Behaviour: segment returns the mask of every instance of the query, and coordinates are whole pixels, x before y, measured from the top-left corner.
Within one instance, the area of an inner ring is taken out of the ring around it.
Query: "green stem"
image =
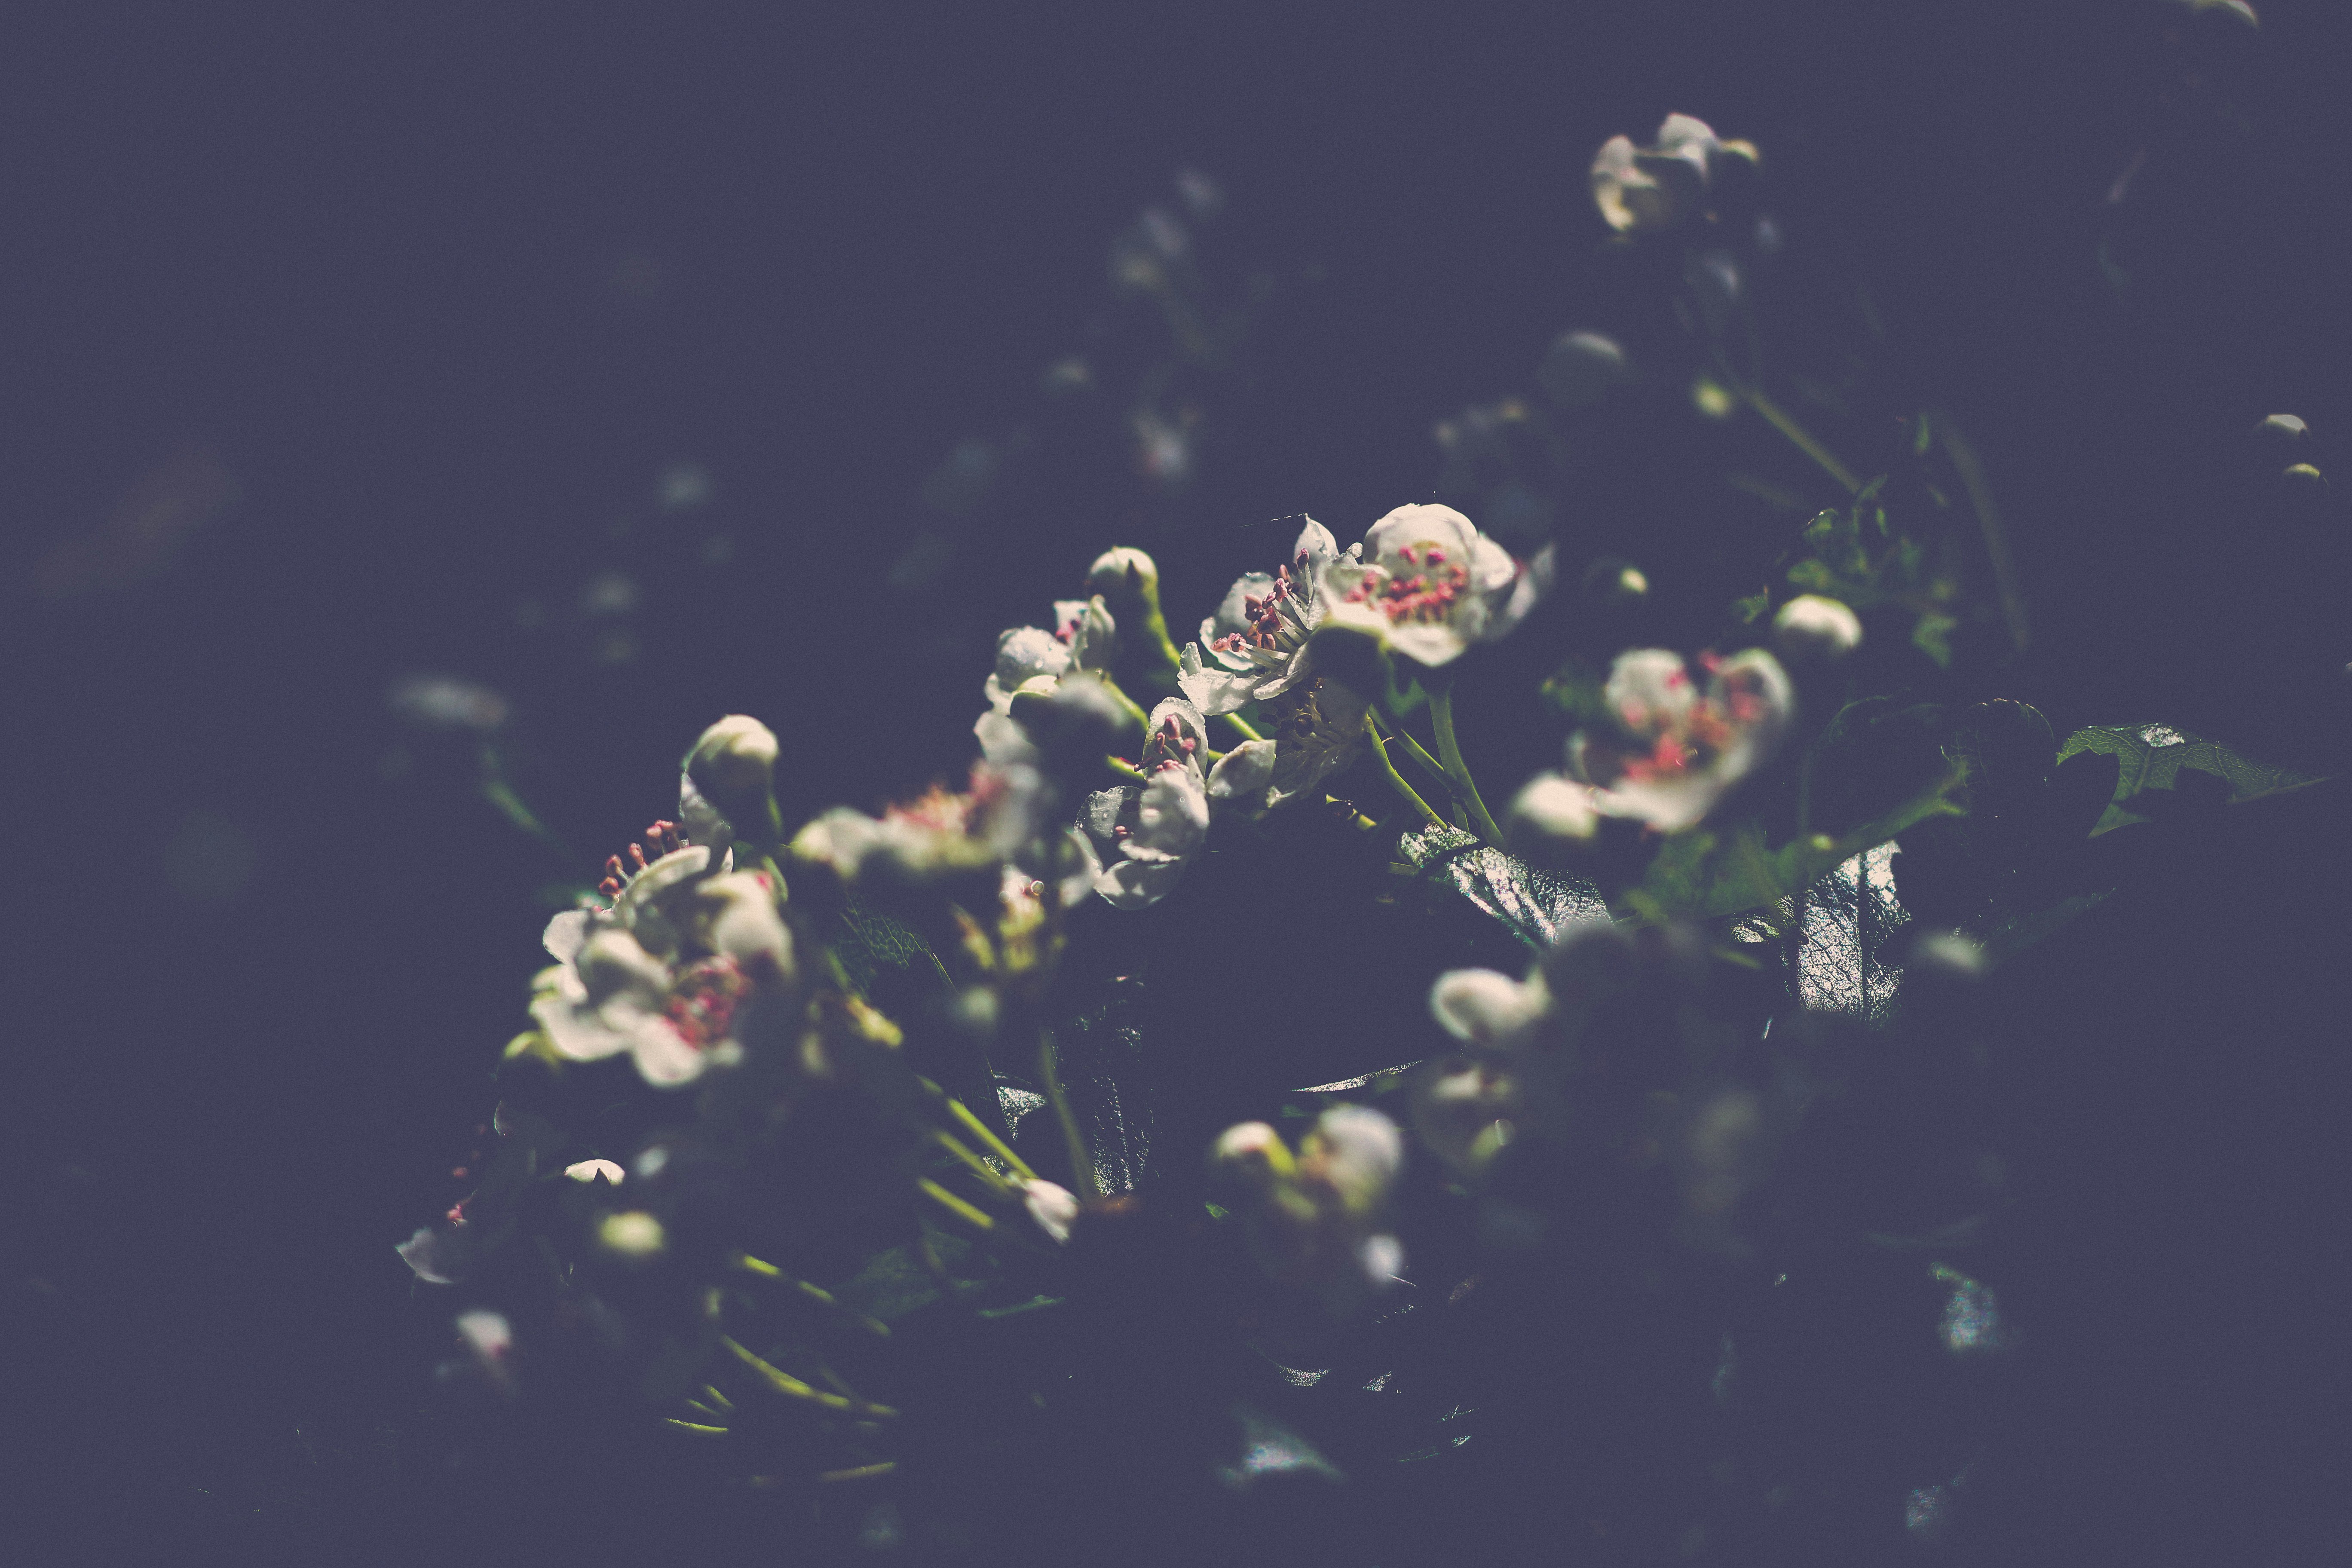
[[[1172,674],[1181,668],[1181,656],[1170,637],[1161,607],[1157,579],[1139,584],[1139,595],[1144,606],[1144,629],[1150,644],[1167,670]]]
[[[1373,751],[1391,786],[1420,811],[1433,826],[1449,826],[1398,773],[1389,756],[1377,726],[1367,725],[1367,734]]]
[[[1108,673],[1097,672],[1103,687],[1125,710],[1132,721],[1148,731],[1149,714],[1129,696]]]
[[[1263,735],[1236,713],[1218,715],[1234,728],[1246,742],[1256,742],[1265,739]]]
[[[1412,758],[1427,771],[1429,775],[1451,790],[1454,786],[1454,781],[1442,763],[1425,750],[1402,724],[1391,720],[1386,721],[1384,728],[1391,732],[1391,738],[1402,742]],[[1379,725],[1384,721],[1376,717],[1374,722]]]
[[[1010,1194],[1018,1191],[1016,1186],[954,1136],[943,1130],[934,1130],[933,1138],[940,1145],[961,1161],[999,1194]]]
[[[1756,386],[1742,386],[1741,396],[1763,417],[1835,480],[1851,496],[1858,493],[1863,486],[1844,466],[1794,419]]]
[[[1072,1167],[1074,1192],[1083,1200],[1097,1199],[1102,1195],[1095,1173],[1092,1156],[1064,1089],[1056,1068],[1056,1054],[1051,1030],[1040,1030],[1039,1078],[1063,1130]]]
[[[1481,835],[1493,844],[1500,847],[1505,838],[1481,799],[1461,753],[1455,736],[1452,711],[1450,682],[1443,682],[1430,690],[1429,700],[1438,749],[1447,775],[1454,782],[1463,795]]]
[[[1124,778],[1135,782],[1146,782],[1146,776],[1139,768],[1117,756],[1106,754],[1104,763],[1111,771]]]
[[[2024,602],[2003,527],[1979,456],[1945,413],[1938,412],[1934,417],[1948,454],[1958,473],[1979,519],[2003,613],[2014,650],[2021,654],[2029,642]]]
[[[1036,1173],[981,1118],[960,1100],[950,1097],[946,1100],[950,1112],[979,1138],[1021,1178],[1025,1181],[1036,1179]]]

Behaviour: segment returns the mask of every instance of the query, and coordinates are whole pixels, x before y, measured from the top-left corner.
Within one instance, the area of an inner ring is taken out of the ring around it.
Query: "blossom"
[[[1790,599],[1773,618],[1775,638],[1783,652],[1793,658],[1817,655],[1835,659],[1851,651],[1861,642],[1864,631],[1854,611],[1840,601],[1822,595],[1807,595]]]
[[[1613,136],[1600,149],[1590,170],[1592,193],[1602,217],[1618,232],[1649,232],[1670,228],[1700,207],[1708,192],[1717,160],[1728,156],[1752,163],[1759,157],[1754,146],[1744,141],[1720,141],[1705,122],[1690,116],[1674,112],[1665,118],[1652,146],[1638,149],[1627,135]]]
[[[1599,794],[1592,786],[1551,772],[1539,774],[1520,790],[1507,812],[1514,823],[1522,823],[1542,837],[1559,840],[1585,840],[1593,837],[1602,813]]]
[[[1531,610],[1550,584],[1551,554],[1549,548],[1531,562],[1517,561],[1458,511],[1437,504],[1398,507],[1371,526],[1360,548],[1324,565],[1322,593],[1328,600],[1328,619],[1371,634],[1398,652],[1429,668],[1449,663],[1475,643],[1493,640],[1507,633]]]
[[[542,940],[556,963],[535,982],[531,1014],[558,1056],[584,1062],[627,1052],[648,1082],[665,1087],[690,1081],[710,1066],[740,1059],[739,1026],[756,996],[789,989],[796,979],[791,937],[777,910],[774,886],[765,872],[710,872],[711,851],[705,846],[688,846],[666,854],[630,879],[609,910],[569,910],[551,919]]]
[[[1038,1227],[1056,1243],[1066,1243],[1080,1206],[1076,1195],[1058,1184],[1040,1179],[1031,1179],[1020,1184],[1026,1210]]]
[[[1788,677],[1769,651],[1750,650],[1725,658],[1702,654],[1699,663],[1709,678],[1704,692],[1692,682],[1682,657],[1668,650],[1640,649],[1619,655],[1603,689],[1603,700],[1619,731],[1612,736],[1579,731],[1568,742],[1569,779],[1544,773],[1530,787],[1538,809],[1566,805],[1553,781],[1592,785],[1590,805],[1603,815],[1638,819],[1662,833],[1680,832],[1701,822],[1723,795],[1769,756],[1792,716],[1793,694]]]
[[[1214,615],[1202,621],[1199,643],[1188,644],[1181,657],[1179,688],[1202,713],[1213,716],[1234,712],[1250,702],[1286,693],[1307,673],[1307,641],[1324,619],[1328,602],[1322,587],[1324,569],[1336,562],[1353,559],[1360,546],[1342,555],[1328,530],[1309,517],[1294,544],[1291,562],[1272,574],[1250,573],[1236,580]]]
[[[1009,628],[999,636],[994,671],[984,681],[983,690],[994,712],[1009,713],[1014,693],[1024,689],[1050,691],[1060,678],[1075,670],[1102,670],[1109,662],[1117,626],[1099,594],[1087,600],[1056,601],[1054,630],[1032,626]]]
[[[1118,855],[1094,885],[1097,892],[1118,909],[1139,909],[1158,901],[1174,888],[1186,867],[1206,842],[1213,803],[1259,795],[1275,774],[1276,742],[1260,740],[1237,747],[1204,773],[1202,762],[1207,750],[1204,717],[1192,702],[1172,697],[1154,708],[1139,766],[1146,782],[1095,793],[1087,803],[1086,826]]]
[[[681,763],[681,811],[691,841],[719,846],[727,842],[717,830],[723,826],[730,838],[748,829],[756,836],[772,837],[776,830],[772,795],[773,771],[780,752],[777,738],[768,727],[751,716],[729,714],[705,730]]]
[[[1272,1127],[1258,1121],[1231,1128],[1212,1145],[1211,1169],[1249,1194],[1244,1222],[1251,1251],[1276,1283],[1317,1290],[1333,1309],[1343,1309],[1366,1288],[1384,1289],[1402,1264],[1402,1247],[1381,1221],[1403,1158],[1402,1132],[1389,1117],[1366,1106],[1341,1105],[1324,1111],[1293,1154]]]

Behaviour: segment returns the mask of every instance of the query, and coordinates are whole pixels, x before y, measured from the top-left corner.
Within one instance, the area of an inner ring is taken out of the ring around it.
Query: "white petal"
[[[1445,551],[1449,561],[1467,565],[1471,563],[1479,534],[1472,521],[1454,508],[1433,504],[1412,504],[1394,509],[1368,529],[1363,542],[1364,554],[1384,565],[1399,558],[1405,546],[1433,544]]]
[[[1635,649],[1618,655],[1603,689],[1603,699],[1617,721],[1634,735],[1654,736],[1677,725],[1694,707],[1699,696],[1679,654],[1661,649]]]
[[[1302,555],[1307,558],[1308,574],[1318,573],[1324,564],[1338,556],[1338,546],[1335,539],[1328,530],[1310,517],[1307,519],[1293,547],[1292,564]]]
[[[1591,786],[1547,771],[1528,782],[1510,806],[1509,815],[1546,837],[1580,840],[1591,838],[1601,813]]]
[[[1034,764],[1037,759],[1037,752],[1025,730],[1003,710],[982,713],[975,721],[973,728],[984,758],[992,763],[1000,765]]]
[[[1096,885],[1096,891],[1116,908],[1125,910],[1138,910],[1154,904],[1171,891],[1181,879],[1184,867],[1183,862],[1151,864],[1124,858],[1108,868]]]
[[[1198,850],[1210,825],[1210,810],[1202,785],[1192,772],[1181,768],[1163,770],[1143,785],[1138,801],[1134,833],[1119,846],[1126,858],[1147,859],[1182,858]]]
[[[583,984],[585,999],[600,1005],[611,996],[635,991],[657,995],[667,990],[668,970],[627,931],[602,924],[592,931],[576,957],[573,968]]]
[[[1542,988],[1486,969],[1464,969],[1443,973],[1433,984],[1429,1001],[1433,1016],[1448,1032],[1463,1041],[1487,1048],[1505,1048],[1544,1014],[1549,995]]]
[[[1070,650],[1053,632],[1036,627],[1011,627],[999,636],[994,673],[1002,687],[1017,688],[1023,681],[1041,674],[1065,674],[1071,665]]]
[[[569,1059],[583,1061],[601,1059],[628,1048],[627,1037],[605,1025],[598,1010],[583,1003],[551,994],[534,999],[529,1010],[558,1054]]]
[[[1066,1243],[1079,1209],[1078,1200],[1067,1189],[1044,1180],[1031,1180],[1024,1184],[1024,1204],[1033,1219],[1048,1237],[1057,1243]]]
[[[653,1014],[642,1018],[631,1032],[630,1047],[642,1078],[656,1087],[673,1087],[698,1078],[709,1064],[703,1053],[686,1042],[667,1018]]]
[[[1115,838],[1115,830],[1140,791],[1139,786],[1126,785],[1093,793],[1088,796],[1087,824],[1089,831],[1107,841]]]
[[[572,965],[589,933],[591,920],[590,910],[572,910],[559,913],[551,918],[543,933],[542,942],[547,952],[563,964]]]
[[[1389,631],[1388,642],[1393,650],[1424,666],[1433,668],[1447,664],[1465,651],[1468,644],[1464,631],[1446,622],[1397,625]]]
[[[1226,753],[1209,773],[1205,793],[1212,801],[1253,797],[1259,794],[1273,778],[1276,763],[1276,742],[1263,740],[1245,743]]]
[[[1236,711],[1256,696],[1257,679],[1254,669],[1247,674],[1204,667],[1197,644],[1188,644],[1182,653],[1178,683],[1184,695],[1204,714],[1213,716]]]

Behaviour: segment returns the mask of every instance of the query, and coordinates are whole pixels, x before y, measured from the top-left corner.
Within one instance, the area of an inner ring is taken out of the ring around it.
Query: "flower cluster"
[[[1382,1224],[1384,1209],[1403,1162],[1402,1136],[1393,1121],[1369,1107],[1344,1105],[1324,1110],[1294,1154],[1274,1128],[1261,1121],[1233,1126],[1215,1142],[1210,1155],[1211,1171],[1238,1197],[1251,1254],[1277,1285],[1317,1294],[1339,1310],[1368,1290],[1385,1289],[1404,1265],[1401,1243]]]
[[[1276,769],[1276,742],[1251,741],[1223,754],[1203,771],[1208,752],[1205,719],[1197,708],[1181,697],[1162,701],[1152,712],[1139,767],[1146,782],[1096,793],[1087,800],[1087,827],[1102,845],[1108,865],[1094,888],[1118,909],[1141,909],[1166,896],[1206,842],[1213,805],[1261,795]]]
[[[1754,145],[1744,141],[1718,139],[1705,121],[1673,112],[1662,122],[1654,144],[1638,148],[1627,135],[1612,136],[1599,151],[1590,171],[1594,200],[1609,227],[1622,234],[1668,230],[1702,211],[1719,166],[1727,158],[1754,164],[1759,155]]]
[[[1708,681],[1703,689],[1692,679],[1684,658],[1668,650],[1639,649],[1622,654],[1614,662],[1601,696],[1612,723],[1609,732],[1577,731],[1568,743],[1568,773],[1538,774],[1515,802],[1513,814],[1549,837],[1589,838],[1602,816],[1633,818],[1661,833],[1677,833],[1699,824],[1730,788],[1769,758],[1793,715],[1793,688],[1773,655],[1757,648],[1726,658],[1701,654],[1698,662]]]

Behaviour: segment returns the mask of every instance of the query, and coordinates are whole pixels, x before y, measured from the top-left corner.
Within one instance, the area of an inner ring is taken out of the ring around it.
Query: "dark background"
[[[4,1489],[44,1560],[359,1560],[436,1504],[395,1451],[440,1347],[390,1246],[449,1202],[488,1098],[479,1068],[517,1024],[549,882],[579,876],[673,801],[676,756],[709,717],[751,710],[785,738],[788,808],[877,802],[958,766],[995,629],[1038,617],[1098,548],[1128,538],[1159,552],[1178,630],[1264,553],[1264,520],[1311,510],[1342,537],[1436,483],[1433,420],[1515,390],[1563,328],[1621,328],[1583,173],[1600,142],[1681,109],[1761,144],[1793,257],[1873,290],[1910,382],[1967,420],[2011,513],[2036,642],[2001,685],[2071,725],[2160,718],[2283,763],[2336,766],[2347,709],[2341,510],[2284,494],[2248,430],[2269,412],[2302,415],[2323,469],[2346,427],[2344,27],[2325,5],[2266,4],[2260,35],[2156,0],[2064,5],[1682,5],[1529,8],[726,7],[84,8],[16,20],[0,76],[0,524],[7,828],[4,1330],[11,1372]],[[2317,1439],[2345,1356],[2322,1289],[2340,1214],[2341,829],[2303,806],[2200,866],[2178,905],[2108,942],[2025,1110],[2072,1179],[2041,1211],[2046,1331],[2077,1352],[2018,1439],[2048,1465],[2015,1561],[2198,1561],[2209,1542],[2305,1562],[2293,1537],[2336,1524],[2342,1442]],[[1221,266],[1273,279],[1243,367],[1212,387],[1192,484],[1152,487],[1086,443],[1117,418],[1055,414],[1038,374],[1073,351],[1112,364],[1148,331],[1105,286],[1105,247],[1187,164],[1222,181]],[[483,679],[509,700],[509,769],[572,854],[552,855],[478,799],[467,745],[402,726],[386,685],[418,671]],[[1727,495],[1664,428],[1630,438],[1559,505],[1566,554]],[[929,480],[969,437],[1036,459],[960,518]],[[926,529],[948,542],[935,581],[893,586],[890,572]],[[362,1528],[317,1501],[322,1466],[375,1509]],[[662,477],[685,463],[708,475],[708,500],[666,509]],[[635,584],[627,610],[583,598],[612,572]],[[1759,437],[1757,464],[1808,478]]]

